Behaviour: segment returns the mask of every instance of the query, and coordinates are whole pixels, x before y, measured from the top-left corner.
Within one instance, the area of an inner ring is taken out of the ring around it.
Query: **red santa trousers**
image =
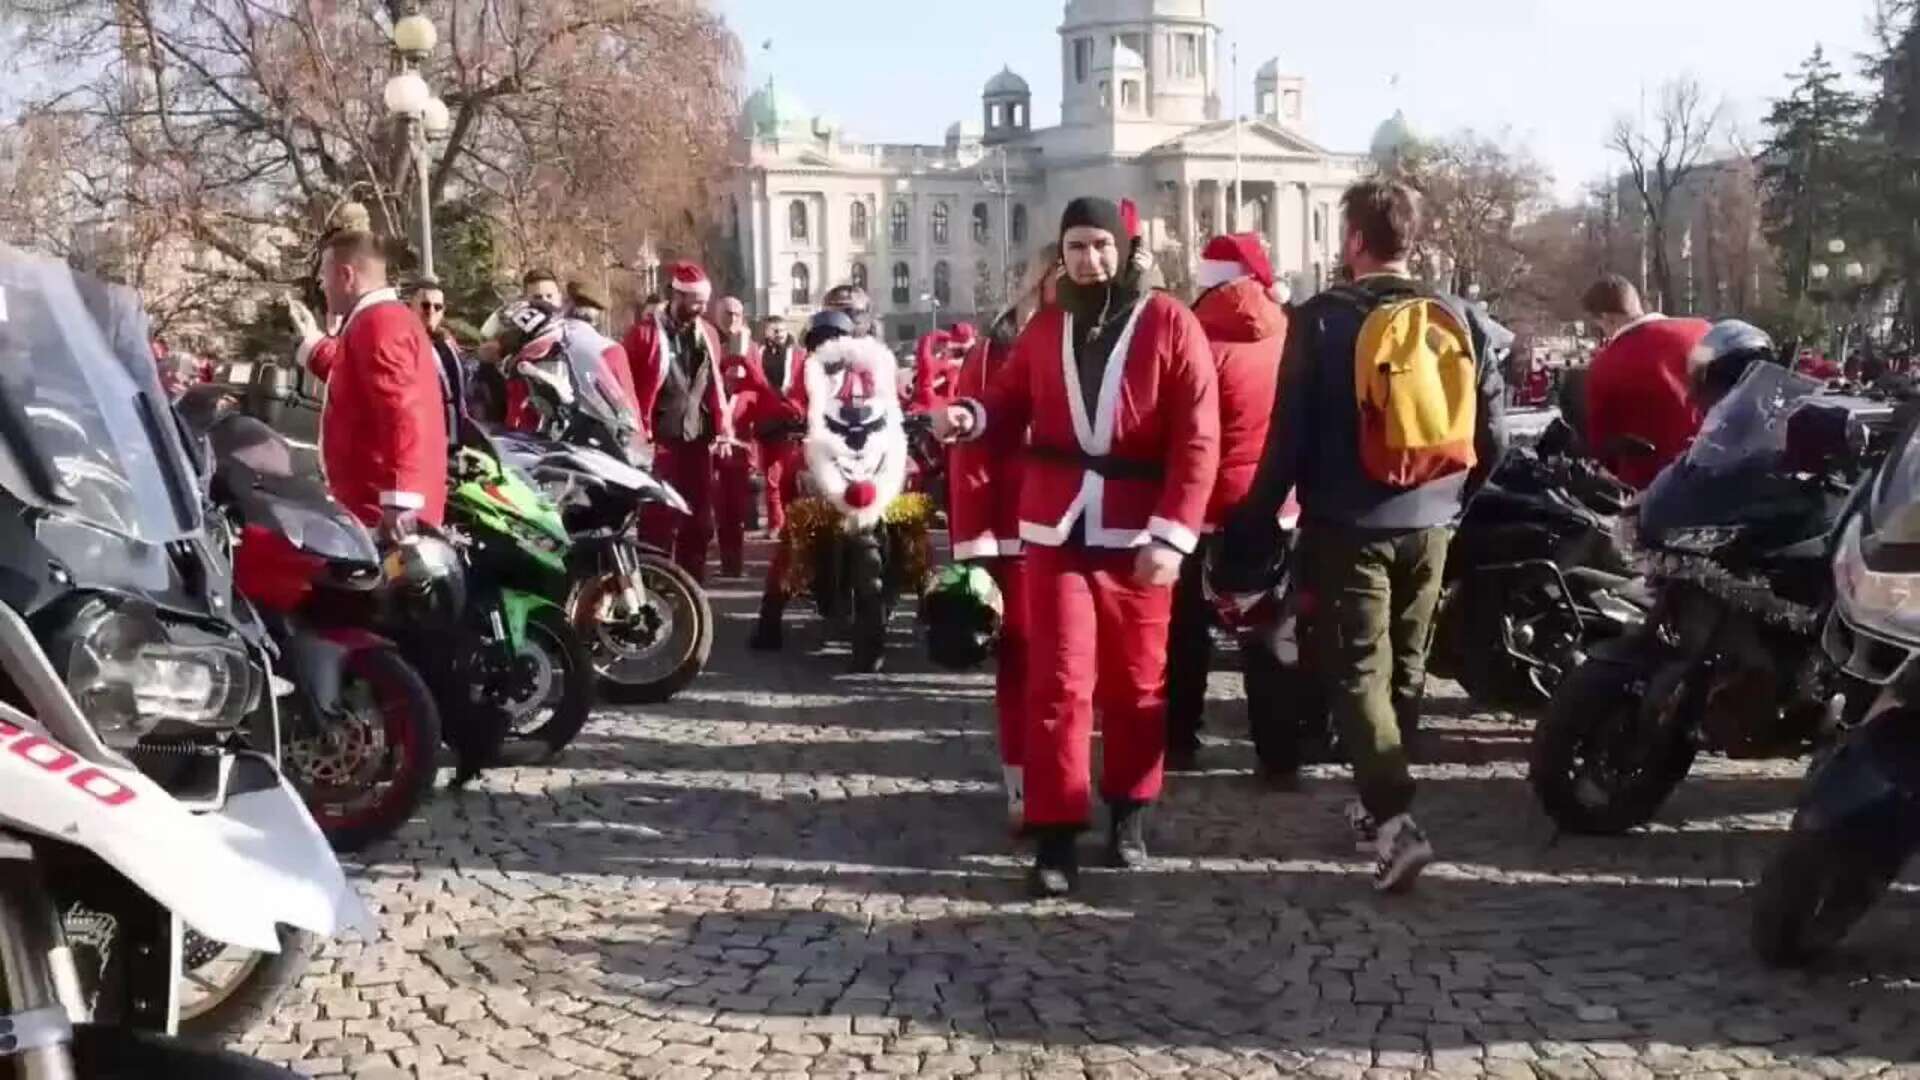
[[[744,565],[745,538],[752,497],[752,456],[748,453],[736,450],[731,456],[714,459],[715,481],[715,521],[721,567],[728,576],[738,576]]]
[[[1102,796],[1109,801],[1152,802],[1163,785],[1166,644],[1172,605],[1172,588],[1142,586],[1133,579],[1134,551],[1034,546],[1025,552],[1028,629],[1028,715],[1022,752],[1027,826],[1085,826],[1091,812],[1091,747],[1096,707],[1102,717]]]
[[[1000,757],[1004,766],[1022,766],[1028,718],[1027,652],[1028,648],[1027,573],[1024,557],[1007,556],[990,560],[990,571],[1001,593],[1003,609],[1001,633],[997,644],[995,697]]]
[[[671,552],[674,561],[701,583],[705,584],[707,553],[714,534],[714,457],[711,443],[662,440],[655,443],[654,474],[681,495],[691,512],[684,516],[655,503],[642,513],[641,534],[644,541]]]
[[[777,536],[784,527],[786,519],[786,506],[793,492],[789,491],[790,482],[804,466],[799,444],[787,441],[761,442],[757,447],[765,491],[765,527],[769,535]]]

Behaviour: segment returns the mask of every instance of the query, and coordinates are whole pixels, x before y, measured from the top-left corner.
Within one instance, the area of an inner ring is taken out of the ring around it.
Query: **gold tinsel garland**
[[[841,527],[841,516],[836,508],[822,498],[805,498],[788,507],[787,518],[780,542],[788,552],[784,584],[790,596],[804,595],[811,587],[820,543]],[[903,590],[918,594],[931,572],[932,550],[930,531],[934,509],[932,498],[920,493],[908,493],[897,497],[888,507],[883,520],[894,527],[897,541],[904,549],[904,562],[896,577]]]

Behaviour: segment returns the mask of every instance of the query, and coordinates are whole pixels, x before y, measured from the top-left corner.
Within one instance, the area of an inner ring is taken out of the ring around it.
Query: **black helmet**
[[[1777,362],[1775,344],[1766,332],[1744,321],[1730,319],[1716,323],[1690,354],[1688,364],[1689,378],[1696,401],[1706,408],[1717,402],[1736,386],[1755,361]]]
[[[953,564],[940,569],[922,596],[919,617],[926,633],[929,655],[934,664],[952,670],[971,670],[990,658],[998,641],[1003,617],[1003,602],[1000,591],[990,575],[977,565]]]
[[[851,284],[842,284],[829,289],[823,297],[823,308],[842,312],[851,320],[854,336],[870,336],[873,331],[871,312],[871,298],[864,288]]]
[[[499,313],[497,325],[498,337],[505,357],[514,357],[530,343],[547,336],[557,334],[562,326],[559,310],[545,301],[522,299],[511,302]]]
[[[856,336],[856,327],[852,318],[843,311],[831,308],[821,311],[812,317],[802,343],[805,350],[810,353],[817,351],[827,343],[839,338]]]

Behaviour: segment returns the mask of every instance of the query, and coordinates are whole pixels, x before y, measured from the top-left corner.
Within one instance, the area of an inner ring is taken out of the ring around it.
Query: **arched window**
[[[791,272],[791,291],[790,302],[793,306],[802,307],[811,305],[811,269],[806,263],[794,263]]]
[[[1023,205],[1014,205],[1010,229],[1011,242],[1016,245],[1023,245],[1027,242],[1028,224],[1027,208]]]
[[[998,302],[993,283],[991,266],[987,260],[981,259],[975,262],[974,305],[975,311],[983,313]]]
[[[863,201],[856,200],[852,204],[850,210],[850,234],[852,239],[858,241],[864,241],[869,238],[870,228],[868,208]]]
[[[892,269],[892,301],[897,306],[906,306],[912,302],[911,271],[906,262],[896,262]]]
[[[849,280],[853,286],[863,291],[867,291],[869,280],[868,270],[865,263],[856,261],[851,268]]]
[[[974,244],[984,244],[988,241],[990,234],[990,224],[989,209],[986,203],[975,203],[972,209],[972,236]]]
[[[943,260],[936,263],[933,269],[933,282],[932,291],[934,299],[939,306],[948,308],[951,304],[951,272],[949,264]]]
[[[803,200],[796,199],[789,204],[789,222],[790,240],[801,242],[806,242],[809,236],[807,207]]]
[[[932,242],[938,245],[946,245],[950,239],[950,212],[948,206],[944,203],[937,203],[932,210],[931,224]]]
[[[1321,207],[1316,207],[1313,212],[1312,225],[1313,243],[1318,246],[1325,243],[1325,209]]]
[[[910,222],[910,211],[905,200],[897,200],[893,205],[891,211],[890,232],[891,242],[896,245],[904,245],[908,242]]]

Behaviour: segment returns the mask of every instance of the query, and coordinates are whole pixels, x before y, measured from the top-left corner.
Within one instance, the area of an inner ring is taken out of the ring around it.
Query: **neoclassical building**
[[[1029,83],[1008,68],[985,80],[979,117],[951,125],[940,144],[859,143],[772,80],[746,101],[725,214],[754,313],[810,314],[828,286],[848,280],[866,285],[894,340],[911,339],[935,321],[980,318],[997,310],[1041,244],[1050,241],[1064,203],[1084,193],[1134,199],[1142,207],[1148,238],[1170,287],[1182,287],[1206,238],[1233,229],[1237,177],[1239,230],[1258,230],[1268,241],[1276,267],[1301,294],[1318,290],[1338,258],[1340,191],[1368,167],[1366,155],[1330,152],[1307,136],[1310,101],[1306,81],[1273,59],[1251,73],[1249,114],[1237,123],[1222,102],[1232,100],[1213,0],[1067,0],[1059,32],[1063,108],[1058,126],[1035,127]]]

